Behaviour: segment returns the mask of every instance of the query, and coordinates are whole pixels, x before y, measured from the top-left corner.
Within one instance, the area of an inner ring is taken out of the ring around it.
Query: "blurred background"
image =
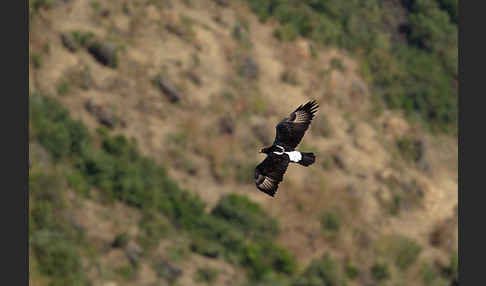
[[[29,133],[29,249],[30,285],[144,285],[283,285],[291,286],[394,285],[457,285],[457,228],[458,176],[457,122],[458,51],[457,46],[457,0],[108,0],[30,0]],[[276,124],[298,106],[314,98],[321,106],[299,149],[317,154],[316,163],[308,168],[291,164],[274,199],[257,190],[253,181],[254,167],[265,158],[257,151],[273,142]]]

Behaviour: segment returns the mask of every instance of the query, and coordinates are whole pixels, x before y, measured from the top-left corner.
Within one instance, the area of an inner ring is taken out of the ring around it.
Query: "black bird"
[[[306,167],[314,163],[315,157],[314,153],[296,151],[295,149],[302,139],[312,120],[319,106],[315,100],[307,102],[305,105],[300,105],[296,110],[291,113],[289,117],[283,119],[276,127],[276,136],[273,144],[269,147],[263,148],[260,152],[268,155],[255,169],[255,182],[258,189],[263,192],[273,197],[277,190],[279,183],[283,180],[283,176],[290,162],[297,163]]]

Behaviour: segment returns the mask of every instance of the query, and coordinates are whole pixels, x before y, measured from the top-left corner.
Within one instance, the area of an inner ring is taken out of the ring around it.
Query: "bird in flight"
[[[276,127],[276,136],[273,144],[269,147],[261,149],[260,153],[264,153],[268,155],[255,169],[255,183],[257,188],[261,191],[273,197],[277,191],[278,185],[283,179],[283,176],[287,169],[289,163],[296,163],[307,167],[315,162],[315,155],[311,152],[302,152],[295,150],[302,139],[312,120],[319,106],[315,100],[313,100],[301,105],[287,117],[282,120]]]

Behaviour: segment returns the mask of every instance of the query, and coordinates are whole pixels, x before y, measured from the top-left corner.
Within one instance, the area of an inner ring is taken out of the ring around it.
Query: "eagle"
[[[311,152],[300,152],[295,149],[301,141],[313,118],[319,106],[315,100],[311,100],[305,104],[298,107],[287,117],[277,124],[276,129],[276,136],[272,145],[261,149],[260,153],[264,153],[268,155],[255,169],[255,182],[257,189],[273,197],[277,190],[279,183],[281,182],[290,162],[296,163],[306,167],[309,166],[315,162],[315,155]]]

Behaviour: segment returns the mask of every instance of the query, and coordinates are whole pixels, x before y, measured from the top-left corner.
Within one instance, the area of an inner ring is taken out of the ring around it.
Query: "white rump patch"
[[[284,152],[289,156],[290,160],[290,161],[295,162],[299,162],[302,158],[302,154],[298,151],[293,151],[289,152]]]

